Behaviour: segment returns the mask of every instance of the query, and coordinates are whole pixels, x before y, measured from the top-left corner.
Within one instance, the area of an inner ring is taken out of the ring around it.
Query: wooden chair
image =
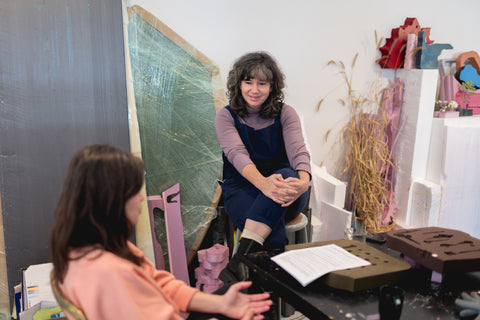
[[[69,314],[75,318],[77,320],[87,320],[87,318],[82,310],[76,306],[68,299],[64,296],[57,282],[53,277],[53,273],[52,271],[50,278],[51,287],[55,297],[59,305],[63,311]]]

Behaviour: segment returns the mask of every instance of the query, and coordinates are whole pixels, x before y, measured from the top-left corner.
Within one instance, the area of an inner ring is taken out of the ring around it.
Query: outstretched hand
[[[465,292],[462,292],[461,295],[462,298],[458,298],[455,300],[455,304],[463,308],[464,309],[460,311],[460,315],[461,317],[472,316],[476,315],[478,316],[474,319],[476,320],[480,320],[480,296],[478,292],[473,292],[469,293]]]
[[[268,298],[270,297],[268,293],[249,294],[245,294],[240,291],[251,286],[251,281],[243,281],[233,284],[223,296],[224,302],[224,309],[222,313],[224,315],[234,319],[249,320],[257,320],[264,319],[263,313],[269,310],[273,302]]]

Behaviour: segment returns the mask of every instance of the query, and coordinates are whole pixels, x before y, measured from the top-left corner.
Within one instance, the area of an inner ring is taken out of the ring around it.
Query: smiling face
[[[138,222],[138,220],[142,210],[142,205],[140,204],[144,201],[144,196],[142,192],[140,190],[139,192],[127,200],[125,204],[125,212],[127,220],[132,226],[136,225]]]
[[[255,78],[249,78],[241,81],[240,88],[242,95],[248,106],[255,109],[259,109],[267,99],[269,95],[272,90],[270,82],[262,80]]]

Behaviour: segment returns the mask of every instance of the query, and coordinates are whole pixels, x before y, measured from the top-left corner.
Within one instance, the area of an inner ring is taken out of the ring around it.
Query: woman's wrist
[[[225,299],[224,295],[218,295],[206,293],[199,291],[194,294],[187,307],[188,312],[215,313],[224,314],[226,306],[225,305]]]
[[[302,194],[308,190],[310,182],[310,175],[309,173],[305,171],[300,170],[298,171],[301,188]]]

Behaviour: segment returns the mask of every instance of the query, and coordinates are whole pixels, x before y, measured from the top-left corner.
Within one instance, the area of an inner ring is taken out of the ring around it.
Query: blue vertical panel
[[[21,281],[20,268],[50,261],[48,237],[56,204],[68,163],[74,151],[89,143],[109,143],[129,151],[128,113],[126,89],[122,5],[120,0],[94,0],[17,0],[12,1],[0,1],[0,185],[10,300],[13,303],[13,287]]]

